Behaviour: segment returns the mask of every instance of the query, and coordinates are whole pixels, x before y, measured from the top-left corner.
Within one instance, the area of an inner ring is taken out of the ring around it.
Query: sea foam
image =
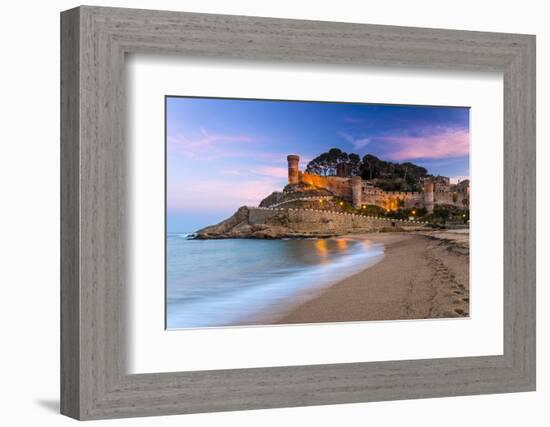
[[[187,281],[193,279],[198,289],[189,290],[182,296],[175,292],[171,293],[174,297],[170,299],[170,288],[167,304],[167,329],[213,327],[243,325],[268,324],[298,305],[318,295],[322,290],[339,281],[362,271],[380,260],[384,253],[383,245],[362,241],[346,240],[346,251],[327,254],[317,263],[301,264],[297,262],[271,269],[269,265],[260,272],[255,272],[240,283],[238,275],[228,274],[226,283],[213,289],[201,288],[200,277],[187,277]],[[213,252],[216,245],[213,241],[205,250]],[[224,269],[221,264],[211,268]],[[278,244],[291,244],[290,240]]]

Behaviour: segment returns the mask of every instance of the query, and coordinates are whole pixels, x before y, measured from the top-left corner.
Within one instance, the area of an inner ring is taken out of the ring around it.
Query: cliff
[[[255,209],[243,206],[238,209],[231,217],[215,225],[209,226],[197,231],[195,238],[200,239],[244,238],[278,238],[288,236],[291,231],[284,226],[275,223],[263,224],[251,218],[251,210]]]
[[[248,207],[243,206],[229,218],[215,225],[198,230],[195,234],[196,239],[251,238],[275,239],[289,237],[328,237],[346,234],[363,233],[383,231],[398,231],[407,228],[421,228],[426,224],[418,221],[408,221],[373,217],[334,211],[310,209],[280,209]]]

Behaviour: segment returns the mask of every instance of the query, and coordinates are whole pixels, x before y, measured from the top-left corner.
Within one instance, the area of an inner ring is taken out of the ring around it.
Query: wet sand
[[[469,313],[469,243],[467,230],[462,231],[449,231],[398,233],[381,233],[358,236],[348,236],[352,238],[367,238],[385,245],[385,256],[380,262],[353,276],[347,278],[333,285],[316,298],[302,304],[275,323],[284,324],[379,320],[418,319],[460,317],[467,317]]]

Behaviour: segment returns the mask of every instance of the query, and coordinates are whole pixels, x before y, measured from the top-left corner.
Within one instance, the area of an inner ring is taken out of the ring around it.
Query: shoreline
[[[280,324],[321,323],[384,320],[392,320],[469,317],[469,235],[467,230],[457,231],[436,231],[396,233],[373,233],[342,236],[353,239],[369,239],[376,243],[381,243],[385,246],[384,256],[380,261],[362,271],[337,282],[324,290],[321,294],[291,310],[272,323]]]

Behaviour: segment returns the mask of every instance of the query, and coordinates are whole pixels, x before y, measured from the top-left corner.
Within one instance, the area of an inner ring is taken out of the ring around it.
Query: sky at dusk
[[[401,162],[409,161],[426,168],[430,174],[449,176],[454,182],[469,177],[469,109],[460,107],[443,107],[334,103],[170,97],[166,99],[167,154],[167,231],[191,232],[223,220],[243,205],[256,205],[273,191],[280,191],[287,183],[287,154],[300,155],[300,169],[304,170],[308,161],[331,148],[337,148],[363,156],[368,153],[387,161]]]

